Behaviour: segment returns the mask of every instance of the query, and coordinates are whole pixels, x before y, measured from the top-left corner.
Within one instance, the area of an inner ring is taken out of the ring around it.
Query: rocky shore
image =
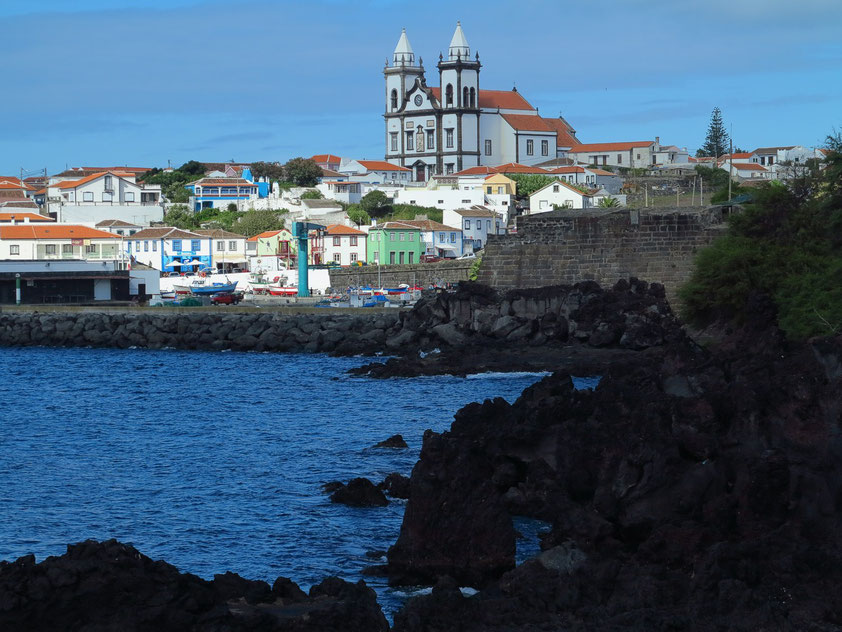
[[[605,291],[592,283],[500,294],[472,284],[455,293],[430,297],[382,328],[382,347],[403,354],[403,359],[368,366],[360,372],[383,376],[471,368],[461,356],[476,356],[485,367],[499,362],[510,371],[527,357],[540,357],[530,366],[561,369],[526,390],[513,405],[501,399],[466,405],[446,433],[425,432],[421,455],[400,495],[409,495],[399,538],[388,552],[385,571],[393,585],[434,585],[431,595],[411,599],[395,617],[393,630],[404,632],[438,631],[801,630],[820,632],[842,629],[842,337],[792,344],[778,331],[770,304],[758,297],[751,307],[752,323],[724,328],[718,345],[703,349],[685,334],[658,287],[631,279]],[[28,558],[0,565],[0,629],[35,621],[28,629],[369,630],[387,629],[366,586],[330,579],[305,595],[280,578],[274,587],[233,577],[204,582],[116,543],[87,543],[38,565]],[[538,557],[516,567],[514,515],[549,522]],[[578,373],[596,368],[603,377],[594,391],[574,390],[571,366]],[[359,488],[367,499],[375,485],[356,480],[332,489]],[[0,339],[5,340],[10,323],[0,319]],[[466,598],[458,586],[482,589]],[[491,359],[507,346],[503,361]]]

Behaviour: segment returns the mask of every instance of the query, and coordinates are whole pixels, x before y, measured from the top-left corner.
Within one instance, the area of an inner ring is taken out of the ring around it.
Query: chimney
[[[10,218],[11,224],[14,225],[16,224],[16,219],[14,215],[13,214]]]
[[[28,224],[30,223],[30,219],[27,215],[27,217],[24,217],[23,222],[24,224]]]

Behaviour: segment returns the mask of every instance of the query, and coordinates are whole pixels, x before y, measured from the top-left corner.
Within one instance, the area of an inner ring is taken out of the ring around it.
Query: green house
[[[421,238],[421,230],[417,227],[402,223],[398,221],[392,221],[370,228],[367,240],[367,263],[378,263],[383,265],[406,264],[418,263],[422,253],[426,250]]]

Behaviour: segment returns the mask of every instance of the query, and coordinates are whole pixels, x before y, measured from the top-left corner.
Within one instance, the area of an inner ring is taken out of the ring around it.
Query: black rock
[[[378,487],[391,497],[403,499],[408,499],[410,490],[409,478],[398,473],[390,473]]]
[[[378,448],[407,448],[408,446],[403,438],[399,433],[381,442],[378,443],[373,447]]]
[[[381,490],[376,487],[371,481],[365,478],[354,478],[345,485],[333,492],[330,498],[331,502],[344,504],[352,506],[363,507],[385,506],[389,504],[388,500]]]

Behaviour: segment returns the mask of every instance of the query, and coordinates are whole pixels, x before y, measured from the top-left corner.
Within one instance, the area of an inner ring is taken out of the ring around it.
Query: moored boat
[[[189,286],[192,294],[197,295],[208,295],[220,292],[232,292],[236,290],[237,286],[237,282],[231,283],[221,283],[203,284],[201,285],[197,284]]]

